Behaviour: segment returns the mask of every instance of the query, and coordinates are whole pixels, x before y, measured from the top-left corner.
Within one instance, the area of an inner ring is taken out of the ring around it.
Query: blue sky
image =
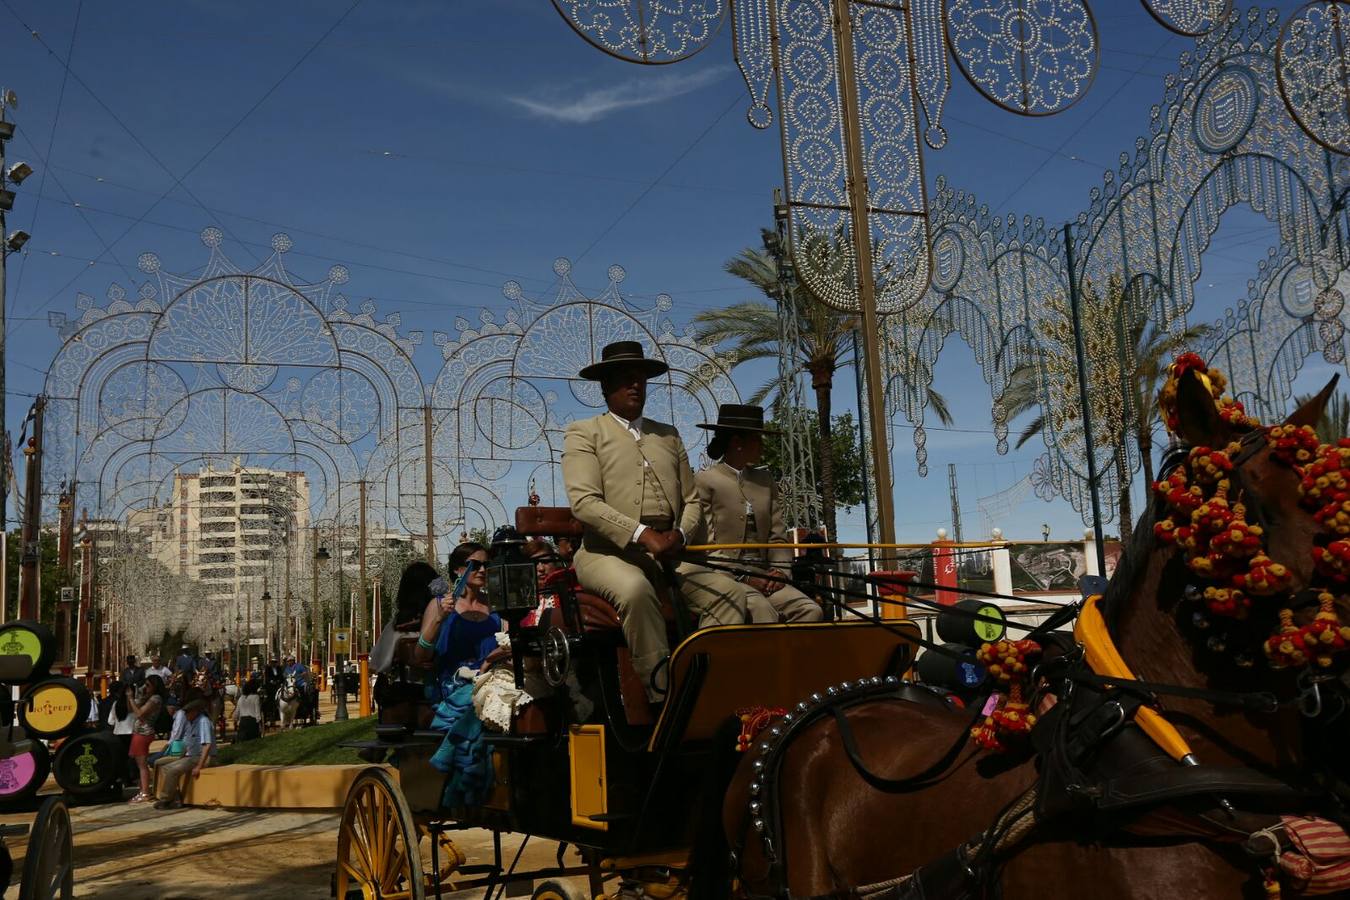
[[[352,2],[153,0],[132,4],[80,3],[76,0],[0,1],[0,83],[22,99],[9,158],[30,160],[39,173],[22,186],[8,225],[34,234],[25,254],[9,261],[8,427],[15,431],[60,341],[45,321],[48,311],[74,312],[79,290],[102,302],[110,283],[139,283],[136,256],[153,249],[172,271],[192,271],[206,259],[196,235],[208,224],[224,228],[230,255],[244,265],[264,256],[272,234],[285,230],[296,242],[287,262],[299,276],[317,280],[336,261],[352,269],[348,295],[402,313],[402,328],[453,331],[454,317],[501,305],[501,282],[515,278],[532,294],[547,292],[554,257],[571,257],[580,286],[598,289],[611,262],[627,268],[625,287],[638,295],[672,294],[679,316],[749,296],[720,266],[771,221],[771,194],[782,178],[777,131],[757,132],[745,123],[746,92],[731,59],[729,28],[708,51],[680,65],[648,69],[610,59],[575,37],[546,0]],[[943,174],[993,209],[1061,221],[1085,206],[1088,191],[1143,129],[1180,52],[1191,43],[1160,28],[1135,0],[1096,0],[1103,59],[1094,85],[1084,101],[1056,118],[1022,119],[987,104],[958,76],[946,113],[947,149],[926,154],[929,181]],[[967,538],[986,528],[977,499],[1007,489],[1028,472],[1040,446],[998,457],[993,453],[988,394],[967,347],[954,337],[939,360],[935,386],[952,400],[957,430],[929,429],[930,478],[915,477],[908,429],[897,429],[897,519],[901,539],[924,540],[950,521],[946,464],[956,463]],[[1209,318],[1237,300],[1274,234],[1260,218],[1235,211],[1226,220],[1206,258],[1199,305]],[[1068,505],[1026,498],[996,521],[1013,537],[1080,534],[1083,526]],[[852,378],[839,379],[836,409],[854,407]],[[422,371],[434,371],[437,351],[427,342],[419,350]],[[846,518],[841,536],[858,537],[860,518]]]

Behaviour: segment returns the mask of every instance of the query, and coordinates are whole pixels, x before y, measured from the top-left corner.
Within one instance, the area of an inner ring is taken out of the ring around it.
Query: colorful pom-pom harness
[[[1154,526],[1155,538],[1162,544],[1175,545],[1201,585],[1186,595],[1201,606],[1192,620],[1206,628],[1211,618],[1246,621],[1256,604],[1278,609],[1279,629],[1262,643],[1270,668],[1331,667],[1335,656],[1350,647],[1350,627],[1341,622],[1335,601],[1350,600],[1350,439],[1342,438],[1335,445],[1323,444],[1309,426],[1278,425],[1264,429],[1237,400],[1224,395],[1227,379],[1194,353],[1184,353],[1173,364],[1157,401],[1165,424],[1175,434],[1180,424],[1177,402],[1180,377],[1191,371],[1213,398],[1221,419],[1241,435],[1261,430],[1273,456],[1299,474],[1301,503],[1323,530],[1313,551],[1319,612],[1303,626],[1294,622],[1291,569],[1266,554],[1264,528],[1248,520],[1245,504],[1236,501],[1231,480],[1245,443],[1239,439],[1222,448],[1194,446],[1183,464],[1152,485],[1164,505],[1164,515]],[[1041,654],[1035,641],[1002,641],[981,646],[977,656],[1006,690],[983,722],[972,729],[972,738],[983,748],[1002,751],[1028,734],[1037,719],[1023,698],[1029,676],[1027,661]],[[1255,648],[1234,647],[1239,665],[1253,664]],[[1219,652],[1229,649],[1225,640],[1211,636],[1208,647]]]
[[[1296,626],[1290,602],[1292,571],[1266,554],[1262,526],[1248,522],[1246,506],[1231,499],[1234,458],[1240,454],[1243,442],[1235,441],[1224,448],[1193,447],[1184,463],[1152,486],[1165,507],[1165,517],[1153,526],[1157,541],[1178,546],[1188,567],[1206,585],[1192,595],[1205,609],[1197,621],[1207,621],[1207,616],[1237,620],[1247,619],[1255,603],[1281,602],[1278,631],[1263,642],[1266,658],[1273,669],[1309,665],[1329,668],[1335,655],[1350,646],[1350,628],[1341,623],[1335,605],[1337,597],[1350,593],[1350,440],[1342,439],[1334,445],[1322,444],[1311,427],[1285,424],[1264,429],[1265,443],[1275,458],[1292,468],[1300,477],[1301,504],[1323,529],[1324,539],[1313,550],[1320,609],[1312,621]],[[1175,433],[1179,425],[1177,402],[1179,377],[1186,372],[1193,372],[1213,397],[1222,419],[1241,433],[1262,429],[1258,421],[1246,414],[1239,402],[1223,395],[1227,380],[1194,353],[1185,353],[1173,365],[1158,400],[1167,428]]]

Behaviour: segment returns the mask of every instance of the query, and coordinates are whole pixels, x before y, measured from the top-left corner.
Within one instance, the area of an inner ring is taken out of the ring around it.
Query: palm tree
[[[857,317],[838,312],[816,301],[796,279],[790,280],[791,287],[785,295],[779,269],[779,238],[775,231],[763,229],[760,247],[747,247],[724,265],[726,271],[750,284],[771,301],[749,300],[724,308],[704,311],[694,316],[696,341],[718,347],[727,369],[754,360],[778,359],[786,353],[809,373],[816,400],[819,447],[833,447],[831,397],[834,375],[839,368],[852,363],[853,336],[858,325]],[[836,537],[835,482],[831,453],[821,456],[821,498],[826,530],[832,539]],[[797,320],[799,339],[796,347],[780,347],[778,305],[784,305]],[[838,256],[849,253],[845,243],[818,237],[802,238],[805,253]],[[944,397],[929,389],[928,404],[944,425],[952,422]],[[780,387],[776,375],[759,387],[750,397],[751,403],[762,403]]]
[[[1320,418],[1314,427],[1320,442],[1333,445],[1342,437],[1350,435],[1350,401],[1343,392],[1335,392],[1326,405]],[[1303,394],[1295,397],[1292,408],[1299,408],[1312,399],[1314,394]]]
[[[1109,276],[1105,299],[1098,296],[1090,281],[1083,284],[1083,327],[1089,356],[1094,362],[1089,378],[1089,400],[1094,410],[1118,410],[1097,420],[1118,425],[1097,436],[1099,443],[1112,449],[1119,487],[1121,542],[1129,543],[1133,525],[1126,443],[1133,436],[1141,458],[1147,485],[1154,481],[1153,432],[1161,423],[1156,401],[1172,357],[1206,337],[1212,326],[1191,324],[1177,334],[1170,333],[1145,316],[1131,316],[1120,274]],[[1050,305],[1060,318],[1039,331],[1044,342],[1031,350],[1031,358],[1014,367],[1002,399],[1010,419],[1036,408],[1040,411],[1022,431],[1017,442],[1018,448],[1046,428],[1047,412],[1043,405],[1047,397],[1053,402],[1055,393],[1043,380],[1042,371],[1077,371],[1070,312],[1064,298],[1052,298]],[[1065,416],[1056,429],[1063,435],[1082,428],[1078,421],[1078,388],[1075,382],[1058,387],[1071,394],[1063,408],[1049,413]]]

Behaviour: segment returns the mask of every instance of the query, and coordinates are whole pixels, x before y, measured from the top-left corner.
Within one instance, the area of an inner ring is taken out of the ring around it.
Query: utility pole
[[[34,404],[33,433],[23,451],[27,459],[25,506],[22,535],[22,550],[20,576],[19,618],[37,620],[40,612],[40,543],[42,436],[46,397],[39,395]]]
[[[6,395],[7,343],[7,309],[6,276],[7,258],[10,253],[19,251],[29,239],[29,234],[21,230],[7,232],[6,213],[12,209],[15,196],[9,185],[20,185],[33,171],[26,162],[19,162],[7,167],[6,142],[13,137],[15,126],[5,118],[6,108],[18,108],[18,99],[12,90],[0,90],[0,451],[4,451],[0,458],[0,567],[0,572],[7,571],[8,501],[12,461],[12,449],[8,436]],[[7,614],[7,580],[0,577],[0,620]],[[18,606],[22,606],[22,592]]]
[[[311,527],[312,534],[311,567],[311,644],[310,655],[311,661],[318,661],[317,652],[319,636],[321,632],[321,619],[319,606],[318,575],[320,558],[319,529],[317,523]],[[325,660],[320,663],[326,665]]]
[[[424,407],[424,466],[426,514],[426,538],[427,542],[426,555],[427,562],[434,567],[438,564],[435,543],[432,441],[433,430],[431,406],[428,402]]]
[[[367,569],[366,565],[367,523],[367,484],[364,479],[359,482],[358,568],[359,572],[360,602],[356,604],[353,613],[354,618],[352,640],[354,647],[354,653],[359,653],[363,645],[361,637],[365,603],[367,602]]]
[[[954,541],[960,544],[963,540],[956,468],[955,463],[948,463],[949,491],[951,502],[953,537]]]

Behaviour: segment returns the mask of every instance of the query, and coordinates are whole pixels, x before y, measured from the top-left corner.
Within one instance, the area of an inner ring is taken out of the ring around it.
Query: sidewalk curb
[[[369,765],[303,765],[281,766],[234,764],[205,768],[199,777],[186,779],[182,803],[188,806],[278,810],[283,809],[340,810],[343,806],[351,783]],[[385,766],[396,779],[398,771]]]

